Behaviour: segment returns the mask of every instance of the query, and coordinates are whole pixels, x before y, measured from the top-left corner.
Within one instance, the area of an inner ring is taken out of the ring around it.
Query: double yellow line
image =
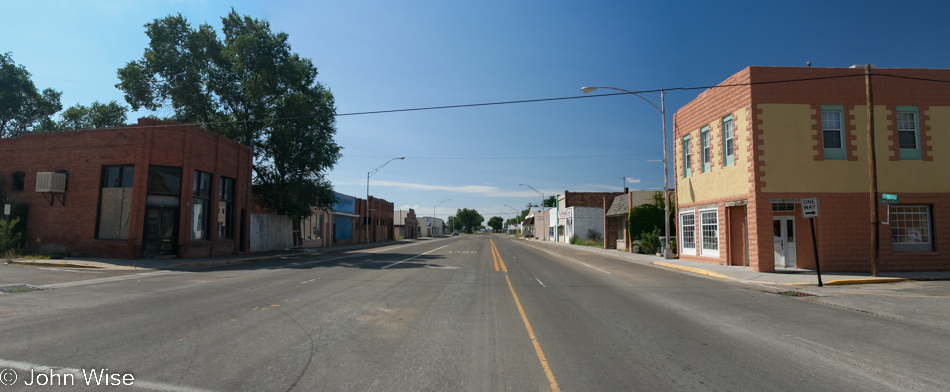
[[[515,302],[537,354],[546,375],[548,379],[553,392],[561,392],[538,340],[533,330],[510,280],[507,269],[494,242],[490,239],[492,255],[493,256],[495,271],[498,272],[500,266],[505,275],[506,280]]]

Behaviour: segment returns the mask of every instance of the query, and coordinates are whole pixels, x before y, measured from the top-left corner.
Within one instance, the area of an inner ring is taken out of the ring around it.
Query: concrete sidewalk
[[[367,244],[345,245],[315,248],[296,248],[273,251],[204,258],[186,259],[169,257],[161,258],[145,258],[136,260],[107,258],[75,258],[53,259],[27,259],[23,258],[5,259],[9,263],[22,265],[67,268],[87,268],[133,270],[158,270],[181,269],[204,268],[264,260],[303,256],[314,256],[324,254],[334,254],[363,249],[367,249],[432,240],[427,239],[391,241]]]
[[[807,286],[818,286],[818,277],[816,271],[791,268],[782,268],[770,273],[753,271],[747,266],[729,266],[677,259],[665,259],[659,256],[638,254],[549,241],[526,240],[539,244],[554,246],[564,246],[640,263],[650,264],[671,269],[723,279],[752,283],[776,285]],[[822,284],[827,285],[885,283],[912,280],[950,280],[950,271],[923,271],[921,272],[893,272],[881,273],[879,277],[873,277],[866,273],[855,273],[823,272],[821,276]]]

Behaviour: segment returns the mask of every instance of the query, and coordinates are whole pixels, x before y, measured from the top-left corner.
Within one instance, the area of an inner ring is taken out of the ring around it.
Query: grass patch
[[[43,254],[21,255],[19,258],[34,260],[48,260],[53,259],[57,260],[65,258],[65,255],[61,253],[52,253],[50,254]]]
[[[38,288],[26,285],[13,285],[11,286],[0,286],[0,292],[7,293],[20,293],[31,292],[41,290]]]
[[[581,241],[575,245],[579,245],[591,247],[603,249],[604,247],[604,243],[603,241],[589,242],[590,241],[586,242]]]

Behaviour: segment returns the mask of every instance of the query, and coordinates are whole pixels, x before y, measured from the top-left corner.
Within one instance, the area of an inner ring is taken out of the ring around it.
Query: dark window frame
[[[23,192],[25,187],[25,181],[26,177],[25,173],[21,171],[17,171],[12,174],[12,192]]]
[[[191,214],[192,222],[190,229],[191,232],[190,237],[192,241],[205,241],[210,240],[210,220],[211,198],[214,176],[212,173],[195,170],[193,179],[192,202]],[[196,215],[195,206],[200,204],[204,207],[201,210],[201,215]],[[197,224],[194,220],[198,220]]]
[[[233,240],[234,204],[234,187],[237,181],[233,178],[221,176],[219,178],[219,189],[218,193],[219,197],[219,209],[220,207],[220,203],[225,203],[225,221],[223,227],[218,220],[219,226],[218,239],[222,239]]]

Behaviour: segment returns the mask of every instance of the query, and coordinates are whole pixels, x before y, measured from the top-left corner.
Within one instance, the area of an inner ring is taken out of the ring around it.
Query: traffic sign
[[[897,195],[895,194],[888,194],[884,193],[886,194],[882,194],[882,199],[885,200],[892,200],[896,202],[898,199]]]
[[[818,198],[805,198],[801,200],[802,210],[802,214],[804,218],[813,218],[819,216],[818,202]]]

